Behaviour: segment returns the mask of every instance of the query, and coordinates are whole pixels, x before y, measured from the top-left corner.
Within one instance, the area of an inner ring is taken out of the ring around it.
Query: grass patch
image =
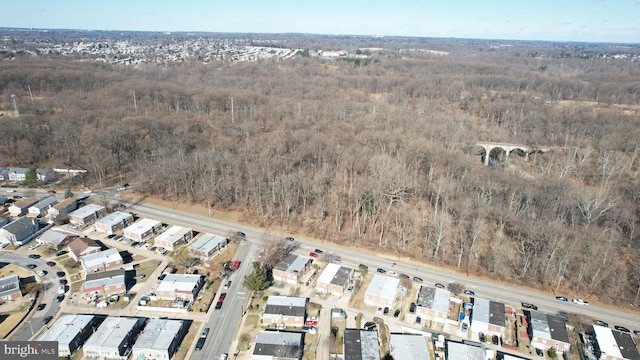
[[[28,308],[28,304],[26,302],[25,305],[14,311],[10,313],[0,313],[0,338],[4,340],[9,333],[21,320],[27,312]]]

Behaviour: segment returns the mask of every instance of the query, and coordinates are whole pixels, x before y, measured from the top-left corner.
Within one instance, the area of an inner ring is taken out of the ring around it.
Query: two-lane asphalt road
[[[242,284],[244,277],[252,271],[251,261],[256,256],[259,251],[259,247],[247,241],[243,241],[237,258],[242,260],[240,268],[236,271],[227,279],[221,281],[231,280],[231,286],[225,289],[223,286],[212,303],[211,309],[212,313],[208,321],[203,327],[210,327],[210,333],[201,351],[193,351],[190,358],[193,359],[207,359],[216,358],[223,353],[231,353],[236,349],[230,349],[236,335],[236,331],[242,319],[245,309],[245,305],[247,301],[248,291]],[[223,307],[219,310],[215,310],[215,305],[218,301],[218,297],[224,291],[227,295],[223,302]]]

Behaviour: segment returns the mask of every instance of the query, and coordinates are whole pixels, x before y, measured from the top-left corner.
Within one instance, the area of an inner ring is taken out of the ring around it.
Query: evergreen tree
[[[262,268],[258,262],[253,262],[253,272],[245,276],[243,284],[248,290],[253,291],[260,291],[265,289],[270,286],[270,281],[268,280],[267,271],[263,268]]]

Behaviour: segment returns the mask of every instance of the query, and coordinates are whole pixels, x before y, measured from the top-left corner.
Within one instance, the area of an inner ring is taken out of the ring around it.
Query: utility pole
[[[17,98],[15,94],[13,94],[11,95],[13,102],[13,104],[15,112],[16,117],[19,117],[19,113],[17,105],[16,98]]]
[[[231,98],[231,116],[232,124],[234,124],[234,100],[232,96]]]

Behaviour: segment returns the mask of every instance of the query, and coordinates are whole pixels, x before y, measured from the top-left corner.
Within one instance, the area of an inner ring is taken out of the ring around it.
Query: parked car
[[[542,349],[536,348],[535,349],[536,355],[540,357],[543,357],[544,355],[544,353]]]
[[[401,312],[399,309],[396,309],[393,316],[395,317],[393,318],[398,318]]]
[[[57,271],[59,272],[56,272],[57,277],[59,278],[63,278],[65,276],[65,272],[61,271]]]
[[[31,254],[27,256],[30,258],[33,259],[39,259],[41,256],[38,254]]]
[[[555,299],[559,301],[566,302],[568,302],[568,298],[567,298],[563,296],[556,296]]]
[[[608,323],[605,322],[601,320],[594,320],[594,324],[597,325],[604,327],[609,327]]]
[[[314,258],[318,256],[315,252],[313,252],[309,253],[310,258],[311,257],[315,257]]]
[[[633,330],[633,332],[635,335],[639,335],[640,337],[640,330]]]
[[[15,193],[16,191],[12,189],[9,189],[5,191],[8,193]]]
[[[464,294],[471,296],[474,296],[475,294],[476,293],[470,290],[464,290]]]
[[[203,333],[202,331],[201,337],[202,337],[206,338],[208,335],[210,331],[210,328],[206,327],[208,328],[203,329]]]
[[[530,303],[522,302],[521,304],[523,308],[535,310],[537,311],[538,309],[539,308],[535,305]]]
[[[587,306],[588,304],[588,302],[581,299],[574,299],[571,301],[575,304],[581,305],[583,306]]]
[[[224,300],[226,297],[226,293],[221,293],[218,300],[220,301],[224,301]]]
[[[59,284],[61,285],[65,285],[67,284],[67,280],[65,279],[59,279]]]
[[[388,314],[390,309],[388,308],[390,307],[384,307],[383,314],[386,315]]]
[[[243,232],[239,231],[237,231],[237,235],[241,237],[245,237],[247,235]]]
[[[416,304],[415,303],[411,303],[409,310],[409,313],[415,313],[416,308]]]
[[[446,287],[445,285],[440,283],[436,283],[435,286],[436,288],[445,289]]]
[[[492,344],[495,345],[499,345],[499,337],[497,335],[493,335],[492,338]]]
[[[413,277],[413,281],[418,283],[422,283],[423,281],[423,279],[419,277],[415,276],[417,277]]]
[[[219,358],[219,360],[227,360],[228,356],[228,354],[226,353],[222,353]]]
[[[230,280],[229,280],[225,283],[224,288],[227,289],[231,286],[232,281]]]
[[[381,268],[378,268],[377,271],[378,273],[385,274],[386,272],[387,271]]]
[[[358,268],[364,270],[368,270],[368,266],[363,264],[359,264],[358,267]]]
[[[46,304],[42,303],[37,306],[37,311],[39,311],[43,310],[46,306]]]
[[[143,279],[147,276],[144,274],[138,274],[134,276],[134,279]]]
[[[295,239],[294,238],[289,236],[289,237],[284,238],[288,241],[294,241]]]
[[[58,294],[56,297],[56,301],[58,302],[62,302],[64,300],[65,296],[64,294]]]
[[[197,351],[203,350],[202,349],[206,340],[207,339],[202,337],[200,338],[199,338],[196,344],[195,349]]]
[[[48,261],[46,264],[51,267],[53,267],[57,264],[56,263],[52,261]]]
[[[64,250],[62,250],[58,252],[54,255],[57,257],[62,256],[68,253],[68,251]]]
[[[323,252],[323,251],[319,249],[315,249],[314,252],[316,252],[318,254],[322,254]]]
[[[615,327],[614,325],[614,329],[617,330],[621,332],[630,333],[630,330],[628,328],[621,326],[616,325]]]
[[[47,324],[51,321],[53,317],[51,316],[45,316],[42,321],[42,325],[46,325]]]
[[[416,317],[416,324],[421,324],[421,318],[420,317]]]
[[[114,234],[110,234],[106,237],[109,239],[111,239],[115,238],[116,235]]]
[[[37,274],[42,277],[46,275],[47,273],[47,272],[43,270],[39,270],[38,269]]]
[[[223,304],[223,301],[218,301],[215,306],[215,310],[220,310]]]
[[[462,327],[461,329],[463,333],[466,333],[468,329],[468,323],[464,323],[463,322]]]
[[[31,269],[34,269],[38,266],[34,264],[30,264],[26,265],[26,266]]]
[[[479,340],[482,344],[483,343],[486,341],[486,337],[484,333],[480,332],[482,333],[479,333]]]

